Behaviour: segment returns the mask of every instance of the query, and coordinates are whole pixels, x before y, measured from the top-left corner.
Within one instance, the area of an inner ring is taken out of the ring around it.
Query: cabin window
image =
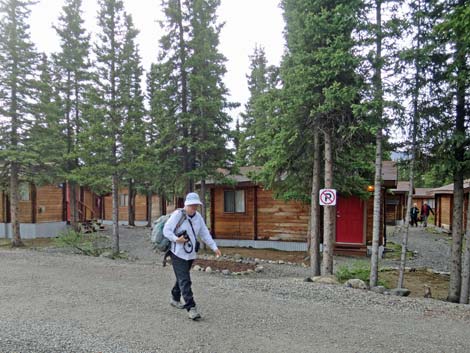
[[[30,184],[28,183],[20,183],[19,186],[19,200],[22,201],[30,201]]]
[[[229,213],[245,213],[245,190],[225,190],[224,193],[224,212]]]
[[[128,205],[128,195],[126,194],[120,194],[119,197],[119,207],[127,207]]]

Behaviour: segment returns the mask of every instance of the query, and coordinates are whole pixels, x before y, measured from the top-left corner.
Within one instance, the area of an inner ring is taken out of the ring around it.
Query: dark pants
[[[196,306],[191,288],[191,284],[190,271],[193,261],[194,260],[186,260],[182,259],[171,253],[172,264],[175,274],[176,278],[176,282],[171,292],[172,296],[175,301],[180,301],[181,295],[182,295],[185,302],[184,308],[189,311],[189,309]]]
[[[418,221],[417,216],[411,216],[411,220],[410,223],[412,227],[413,225],[417,227],[418,225]]]

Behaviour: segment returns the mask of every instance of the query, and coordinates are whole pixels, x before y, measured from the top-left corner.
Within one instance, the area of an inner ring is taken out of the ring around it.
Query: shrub
[[[79,232],[70,229],[60,233],[58,238],[55,241],[57,246],[62,247],[70,247],[74,249],[79,251],[79,253],[90,256],[100,256],[101,250],[96,248],[94,244],[94,240],[92,236],[86,236]]]
[[[365,282],[365,283],[369,283],[370,275],[370,269],[366,263],[361,262],[359,263],[354,263],[350,266],[345,265],[339,266],[339,267],[335,274],[339,282],[343,283],[350,279],[359,279]],[[386,286],[384,282],[378,279],[378,285]]]

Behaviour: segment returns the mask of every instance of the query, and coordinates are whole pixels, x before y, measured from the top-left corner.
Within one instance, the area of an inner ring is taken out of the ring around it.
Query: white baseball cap
[[[184,206],[193,205],[202,205],[202,202],[201,202],[198,194],[193,192],[187,194],[186,197],[184,204]]]

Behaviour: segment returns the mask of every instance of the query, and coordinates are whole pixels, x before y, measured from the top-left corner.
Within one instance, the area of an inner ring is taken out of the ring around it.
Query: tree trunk
[[[201,181],[201,195],[200,195],[202,203],[201,210],[202,216],[204,220],[206,223],[207,225],[207,221],[206,216],[207,216],[206,197],[206,184],[204,179],[202,180]]]
[[[463,227],[462,223],[463,217],[463,211],[464,189],[463,190],[464,175],[465,148],[463,144],[466,134],[465,123],[466,111],[465,107],[466,83],[467,77],[465,49],[463,43],[456,42],[456,56],[455,60],[457,68],[456,116],[456,122],[454,136],[455,165],[454,170],[454,185],[452,231],[452,246],[450,270],[450,276],[448,300],[452,302],[458,302],[460,299],[460,294],[462,274],[462,243]],[[459,1],[460,6],[464,6],[464,0]]]
[[[460,296],[460,304],[469,304],[470,284],[470,194],[467,201],[466,227],[465,238],[465,244],[466,244],[465,248],[463,265],[462,276],[462,284]]]
[[[133,180],[131,179],[129,180],[128,191],[128,224],[131,226],[135,226],[135,197],[136,197],[134,189]]]
[[[382,163],[382,132],[379,126],[376,136],[376,149],[375,172],[374,193],[373,216],[373,224],[371,264],[370,279],[370,287],[374,287],[377,286],[378,276],[378,268],[379,246],[380,234],[381,212],[381,185]]]
[[[382,135],[383,113],[383,91],[381,73],[382,63],[382,59],[381,55],[382,47],[381,4],[381,0],[376,0],[376,48],[377,48],[374,79],[374,99],[377,105],[377,117],[376,148],[375,170],[374,193],[373,218],[373,229],[372,250],[371,259],[370,282],[371,287],[377,286],[378,276],[378,268],[379,246],[380,235],[381,213],[381,196],[382,162]]]
[[[71,216],[70,222],[73,230],[77,232],[81,231],[80,230],[79,221],[78,211],[77,196],[77,187],[76,183],[71,181],[70,183],[69,181],[70,203],[70,218]]]
[[[405,222],[404,227],[402,227],[403,232],[402,239],[402,248],[398,283],[396,288],[403,288],[405,268],[406,264],[407,242],[408,244],[409,230],[411,217],[412,199],[414,188],[414,173],[415,169],[416,147],[417,131],[419,123],[418,106],[420,77],[421,67],[419,60],[420,43],[421,37],[420,39],[421,31],[420,21],[418,18],[417,31],[417,46],[415,52],[416,53],[415,60],[415,77],[413,97],[413,116],[411,136],[412,136],[411,153],[410,163],[409,190],[407,200],[407,212],[405,216]],[[420,11],[420,1],[418,1],[418,11]]]
[[[184,35],[183,16],[181,0],[177,0],[178,12],[178,19],[179,53],[181,76],[180,75],[181,89],[181,102],[182,128],[184,141],[182,146],[183,164],[184,173],[186,174],[191,171],[190,158],[190,153],[188,147],[189,126],[187,114],[188,112],[188,87],[186,67],[186,48]],[[193,190],[191,178],[186,175],[187,178],[185,188],[185,192],[187,193]]]
[[[153,195],[151,191],[148,191],[147,196],[147,227],[151,227],[152,226],[152,222],[153,202],[152,197]]]
[[[321,272],[320,262],[321,258],[320,251],[320,209],[319,200],[320,178],[320,135],[318,129],[315,129],[314,134],[314,157],[312,181],[311,200],[311,210],[309,226],[310,252],[310,265],[313,276],[319,276]]]
[[[113,234],[113,239],[112,244],[113,254],[116,255],[120,253],[119,244],[119,179],[115,172],[112,177],[112,203],[113,207],[112,212]]]
[[[10,210],[11,214],[12,236],[12,247],[19,247],[24,246],[22,241],[20,232],[19,211],[19,189],[18,164],[15,162],[11,162],[10,188]]]
[[[463,198],[464,194],[463,185],[463,174],[458,172],[454,177],[453,207],[452,220],[452,241],[450,271],[450,276],[448,297],[448,301],[453,302],[459,302],[460,296],[461,283],[462,273],[461,274],[462,266],[462,238]]]
[[[324,234],[322,268],[322,275],[333,275],[333,255],[335,238],[334,235],[334,216],[335,206],[324,206]],[[324,132],[325,156],[325,188],[330,189],[333,185],[333,162],[332,145],[330,132]]]

